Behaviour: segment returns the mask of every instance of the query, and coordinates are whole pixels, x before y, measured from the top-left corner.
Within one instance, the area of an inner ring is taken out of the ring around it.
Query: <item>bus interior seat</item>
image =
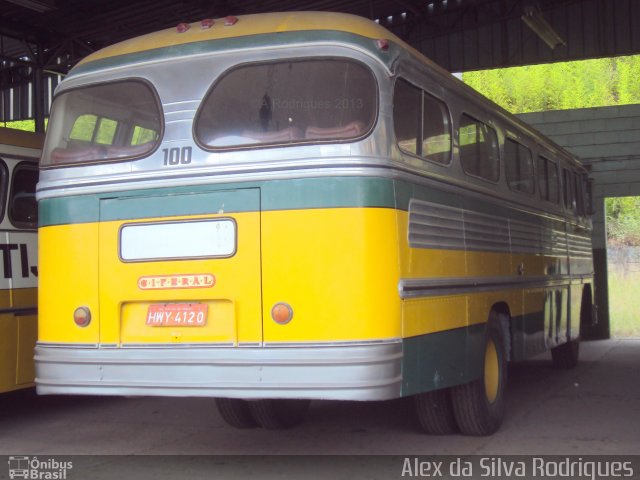
[[[365,131],[365,125],[359,121],[354,121],[342,127],[333,127],[323,128],[315,126],[308,126],[305,133],[305,139],[342,139],[358,137]]]
[[[273,143],[290,142],[296,140],[304,139],[301,129],[294,127],[288,127],[280,130],[269,132],[249,131],[245,131],[241,134],[246,137],[261,143]]]
[[[110,146],[107,148],[106,157],[109,158],[116,158],[138,156],[146,153],[151,151],[153,147],[156,142],[152,141],[153,142],[148,142],[137,145],[117,146]]]
[[[55,148],[51,153],[51,159],[53,164],[73,163],[80,162],[83,160],[90,160],[102,158],[101,149],[97,147],[85,147],[81,148]]]

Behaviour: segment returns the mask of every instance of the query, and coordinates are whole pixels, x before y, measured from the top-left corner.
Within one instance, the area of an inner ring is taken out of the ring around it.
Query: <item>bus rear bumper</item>
[[[303,346],[220,347],[184,346],[152,346],[119,348],[98,346],[38,343],[35,349],[36,385],[38,394],[138,395],[187,397],[192,396],[256,399],[271,398],[296,398],[350,400],[385,400],[399,397],[401,390],[402,340],[380,342]]]

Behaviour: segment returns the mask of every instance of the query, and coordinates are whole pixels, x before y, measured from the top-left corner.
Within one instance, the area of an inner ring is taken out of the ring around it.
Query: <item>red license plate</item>
[[[149,305],[146,320],[146,325],[154,327],[201,327],[206,325],[207,319],[207,304],[195,303],[174,303],[172,304],[155,304]]]

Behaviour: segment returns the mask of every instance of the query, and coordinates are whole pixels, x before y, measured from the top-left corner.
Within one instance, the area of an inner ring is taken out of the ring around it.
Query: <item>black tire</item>
[[[579,339],[575,339],[551,349],[552,361],[554,367],[560,369],[572,369],[577,366],[579,357]]]
[[[246,400],[226,398],[216,398],[216,405],[223,420],[229,425],[236,428],[243,429],[256,428],[257,424],[250,411],[249,404]]]
[[[447,435],[457,433],[458,429],[454,415],[449,389],[444,389],[422,393],[414,396],[414,405],[419,425],[425,433],[436,435]]]
[[[454,414],[458,427],[463,434],[477,436],[484,436],[494,434],[500,427],[504,418],[507,375],[507,363],[502,329],[499,323],[490,320],[486,328],[485,347],[485,356],[483,368],[483,375],[480,379],[451,388],[451,397]]]
[[[266,429],[273,430],[278,430],[291,428],[298,425],[303,422],[306,417],[310,404],[310,400],[288,399],[266,399],[264,400],[250,401],[248,404],[253,418],[259,426]]]

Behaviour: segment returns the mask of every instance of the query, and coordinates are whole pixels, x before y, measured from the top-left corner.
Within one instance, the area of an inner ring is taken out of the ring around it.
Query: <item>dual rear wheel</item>
[[[414,405],[419,425],[428,434],[445,435],[459,432],[467,435],[480,436],[490,435],[496,432],[502,424],[505,410],[505,395],[507,379],[507,354],[504,335],[505,333],[506,315],[492,312],[486,329],[484,351],[483,375],[474,381],[453,387],[419,394],[414,397]],[[258,427],[274,430],[291,428],[301,423],[306,416],[310,404],[310,400],[284,399],[247,400],[237,399],[217,398],[216,402],[222,418],[231,426],[242,429]],[[552,351],[554,365],[561,368],[572,368],[577,364],[579,345],[577,339],[556,347]]]
[[[483,374],[481,378],[468,383],[450,388],[428,392],[416,395],[414,401],[419,424],[426,433],[442,435],[460,432],[464,434],[477,436],[490,435],[499,429],[504,416],[507,373],[507,359],[503,331],[499,317],[496,314],[496,321],[490,321],[486,328]]]
[[[259,427],[271,430],[278,430],[291,428],[303,422],[309,409],[310,400],[284,399],[245,400],[241,399],[217,398],[216,403],[221,416],[226,423],[236,428],[245,429]]]

